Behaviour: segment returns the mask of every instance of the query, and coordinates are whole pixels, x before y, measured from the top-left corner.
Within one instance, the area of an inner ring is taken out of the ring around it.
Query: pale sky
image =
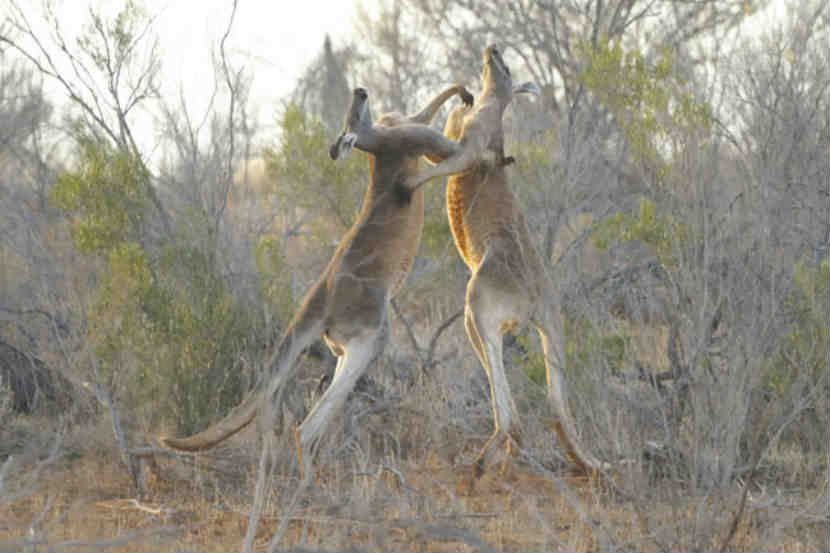
[[[282,100],[292,91],[297,80],[314,57],[321,52],[325,35],[330,34],[336,48],[352,39],[357,6],[362,5],[372,12],[378,0],[239,0],[233,27],[226,46],[232,65],[245,67],[247,74],[253,77],[251,96],[252,112],[266,135],[273,135],[274,123]],[[211,62],[211,49],[216,47],[227,26],[232,4],[231,0],[136,0],[155,20],[152,30],[159,39],[162,62],[160,84],[162,95],[175,106],[181,87],[193,118],[201,118],[213,90],[214,74]],[[89,7],[93,6],[109,19],[124,6],[126,0],[56,0],[55,5],[62,31],[71,45],[89,19]],[[131,122],[143,147],[154,149],[151,119],[145,114],[136,113]],[[18,0],[36,30],[44,35],[46,30],[40,17],[40,0]],[[67,103],[66,94],[57,83],[47,80],[44,85],[57,104]]]
[[[308,64],[321,51],[325,34],[330,34],[336,46],[350,39],[357,2],[324,0],[240,0],[232,32],[228,42],[230,51],[241,55],[235,59],[244,63],[249,73],[253,75],[253,100],[259,107],[260,116],[266,124],[271,121],[281,99],[291,92],[297,79]],[[164,75],[183,84],[187,97],[197,98],[204,93],[205,83],[213,83],[213,74],[210,64],[210,48],[222,35],[227,24],[231,4],[230,0],[145,0],[148,10],[158,14],[157,27],[164,53]],[[362,5],[373,5],[376,0],[361,0]]]
[[[381,0],[239,0],[235,22],[228,43],[228,49],[235,64],[243,63],[253,79],[251,98],[256,118],[267,135],[273,135],[273,125],[281,101],[293,88],[297,79],[311,60],[321,51],[325,33],[330,35],[336,47],[352,39],[357,4],[362,5],[372,14]],[[210,59],[210,49],[215,46],[225,30],[232,5],[231,0],[139,0],[156,19],[154,29],[159,38],[162,55],[162,94],[174,101],[181,86],[194,117],[200,117],[212,90],[214,77]],[[110,17],[123,6],[125,0],[57,0],[57,10],[66,31],[77,32],[81,24],[88,21],[88,5],[97,6]],[[745,30],[745,34],[755,34],[770,17],[753,17]],[[780,17],[786,0],[772,0],[773,10]],[[135,121],[139,134],[149,130],[149,123]],[[36,12],[37,0],[22,0],[21,5],[31,4]]]
[[[336,47],[353,38],[356,9],[358,3],[372,14],[383,0],[239,0],[235,22],[229,41],[230,50],[241,55],[237,60],[246,60],[245,65],[254,78],[252,96],[258,120],[268,135],[283,98],[291,91],[307,65],[321,51],[325,33],[330,35]],[[232,0],[143,0],[150,12],[158,16],[156,28],[163,50],[163,72],[166,78],[165,92],[175,94],[182,85],[187,98],[195,107],[207,98],[213,79],[209,49],[225,31]],[[745,34],[754,35],[776,16],[780,18],[787,0],[771,0],[769,10],[750,19],[741,31]],[[68,3],[102,2],[106,5],[120,6],[124,0],[64,0]]]

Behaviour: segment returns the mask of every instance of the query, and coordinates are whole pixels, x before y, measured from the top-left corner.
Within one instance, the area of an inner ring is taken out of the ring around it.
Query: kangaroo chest
[[[393,297],[401,288],[410,271],[420,243],[424,223],[423,202],[423,190],[417,190],[408,201],[400,203],[387,197],[364,211],[363,218],[354,228],[345,249],[340,271],[347,271],[356,278],[383,282],[388,292],[389,297]]]
[[[446,203],[449,222],[453,237],[460,255],[471,270],[475,270],[480,264],[490,244],[495,240],[504,241],[512,241],[518,238],[521,214],[517,211],[517,204],[512,192],[506,185],[503,170],[491,170],[489,174],[483,173],[483,169],[477,168],[465,174],[451,177],[448,181],[446,191]]]

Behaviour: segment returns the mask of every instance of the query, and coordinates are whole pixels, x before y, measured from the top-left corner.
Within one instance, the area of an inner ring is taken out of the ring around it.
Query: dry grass
[[[724,488],[702,489],[684,479],[683,459],[659,472],[637,460],[613,480],[591,481],[570,475],[553,439],[542,392],[517,370],[511,376],[522,416],[526,452],[510,461],[505,475],[499,473],[501,459],[495,458],[482,479],[470,487],[470,463],[493,428],[486,380],[458,324],[444,336],[435,358],[443,360],[421,379],[418,372],[400,373],[413,362],[405,348],[388,348],[385,359],[370,373],[383,391],[367,403],[366,392],[357,392],[321,450],[315,482],[294,509],[289,509],[299,484],[290,432],[278,438],[261,519],[254,544],[256,550],[264,550],[286,516],[291,519],[280,548],[319,550],[504,551],[721,550],[742,497],[742,481],[737,479]],[[60,443],[61,456],[43,465],[61,431],[53,422],[25,416],[0,420],[0,466],[10,452],[16,457],[0,489],[0,551],[25,549],[25,540],[37,540],[30,550],[106,551],[236,551],[242,547],[252,504],[259,456],[256,428],[250,428],[215,451],[195,457],[157,457],[158,469],[149,482],[148,493],[139,498],[118,454],[106,416],[100,415],[95,421],[72,428]],[[770,449],[750,486],[746,508],[728,545],[728,550],[828,551],[830,528],[827,448],[793,438]],[[613,453],[611,443],[637,445],[653,437],[642,417],[626,416],[629,405],[616,406],[605,395],[574,395],[583,433],[597,452]],[[631,332],[635,356],[642,359],[665,347],[665,333],[658,329],[651,334]],[[436,327],[453,309],[424,302],[428,327]],[[307,388],[316,388],[319,367],[297,378]],[[399,324],[392,325],[393,343],[407,343]],[[586,412],[591,413],[601,431],[592,435]],[[144,428],[139,425],[132,429],[136,440]],[[417,336],[422,345],[430,336]],[[291,397],[305,397],[298,389]]]
[[[332,436],[332,442],[346,444],[339,454],[321,458],[318,478],[293,513],[282,547],[322,550],[409,550],[413,551],[530,550],[596,551],[611,547],[647,551],[694,548],[717,551],[724,538],[729,518],[740,503],[740,484],[704,497],[690,496],[682,483],[665,480],[639,481],[642,475],[618,483],[590,481],[569,475],[561,469],[551,472],[528,459],[514,459],[503,476],[495,464],[471,490],[467,462],[481,441],[476,439],[457,440],[460,449],[449,454],[415,448],[407,459],[374,449],[379,434],[371,421],[358,437]],[[246,531],[256,468],[256,450],[252,432],[217,453],[194,460],[162,459],[147,496],[137,501],[130,479],[117,458],[93,447],[72,458],[63,457],[45,469],[31,493],[9,502],[0,496],[0,549],[21,549],[24,538],[36,536],[42,549],[132,551],[226,551],[239,550]],[[806,515],[811,501],[821,501],[827,490],[801,488],[749,506],[730,545],[731,550],[826,551],[828,520],[812,520]],[[274,474],[254,546],[264,551],[298,485],[290,447],[276,453]],[[32,470],[37,460],[24,461],[11,476]],[[631,488],[645,487],[632,495]]]
[[[528,380],[512,375],[523,416],[526,452],[511,460],[502,476],[498,457],[480,480],[470,487],[470,464],[492,428],[486,381],[473,355],[447,357],[447,351],[468,351],[464,335],[449,332],[437,356],[445,360],[423,379],[401,377],[394,369],[407,363],[397,349],[372,372],[386,394],[369,405],[357,393],[331,432],[317,462],[317,478],[293,510],[288,510],[299,484],[290,432],[278,438],[263,512],[254,544],[256,550],[265,550],[284,517],[292,518],[279,548],[319,550],[501,551],[720,550],[742,497],[742,480],[734,480],[728,487],[703,491],[678,476],[683,470],[654,471],[638,460],[614,480],[592,481],[570,475],[557,450],[545,409]],[[242,547],[253,499],[259,455],[256,428],[250,428],[215,451],[195,457],[157,457],[158,469],[149,480],[148,493],[139,499],[120,460],[105,416],[90,424],[72,428],[60,444],[61,457],[42,466],[61,429],[48,422],[26,417],[6,418],[0,426],[0,466],[11,451],[16,458],[0,491],[0,551],[24,549],[24,540],[39,540],[30,550],[106,551],[237,551]],[[729,550],[827,551],[829,547],[828,462],[826,446],[806,450],[795,440],[771,449],[751,485],[747,506],[728,545]],[[623,442],[622,432],[647,435],[640,420],[610,422]],[[662,341],[661,334],[639,336],[647,354],[649,340]],[[43,470],[32,484],[26,480],[41,463]]]

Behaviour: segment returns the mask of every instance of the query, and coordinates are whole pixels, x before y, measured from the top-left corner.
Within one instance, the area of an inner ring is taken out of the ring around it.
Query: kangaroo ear
[[[533,82],[529,81],[515,87],[514,86],[513,94],[519,94],[523,93],[528,94],[532,94],[537,96],[541,95],[541,89]]]
[[[330,157],[334,160],[341,159],[345,159],[349,154],[357,141],[357,135],[353,133],[343,133],[330,148]]]

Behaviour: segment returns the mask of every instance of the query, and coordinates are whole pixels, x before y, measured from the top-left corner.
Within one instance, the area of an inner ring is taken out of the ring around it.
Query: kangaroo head
[[[505,106],[511,99],[513,94],[524,93],[538,95],[542,92],[535,83],[529,81],[513,87],[512,75],[502,56],[500,51],[496,45],[489,45],[483,53],[483,66],[481,80],[484,90],[499,97]]]
[[[334,160],[347,157],[357,141],[357,133],[362,129],[371,128],[373,124],[369,106],[368,93],[364,88],[360,87],[354,89],[352,101],[345,118],[344,128],[341,134],[331,146],[329,151],[330,157]]]
[[[496,45],[490,45],[485,50],[483,54],[483,65],[481,77],[482,86],[484,90],[496,95],[506,104],[512,96],[512,78],[510,70],[504,61],[500,51]]]

